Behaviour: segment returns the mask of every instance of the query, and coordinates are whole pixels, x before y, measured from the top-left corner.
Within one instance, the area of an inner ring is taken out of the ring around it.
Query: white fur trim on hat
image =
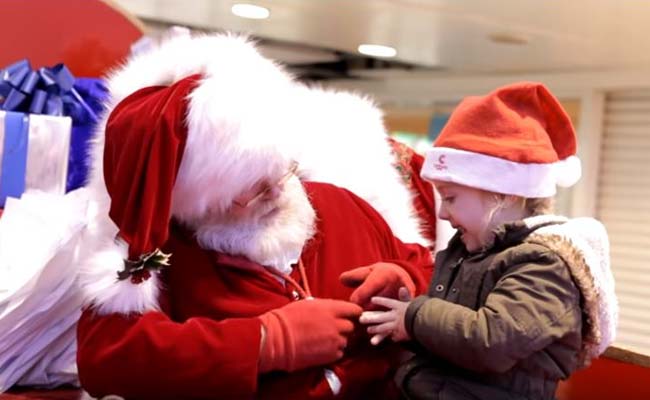
[[[80,284],[84,292],[86,304],[92,306],[97,314],[104,315],[114,313],[126,314],[135,313],[142,313],[159,310],[159,303],[158,299],[160,280],[157,272],[152,272],[150,278],[138,284],[134,284],[129,279],[117,280],[117,272],[124,269],[124,260],[127,256],[126,246],[114,245],[109,245],[93,254],[82,267],[80,278]]]
[[[158,274],[152,273],[149,279],[139,284],[135,284],[128,280],[118,280],[117,272],[124,269],[124,261],[127,257],[127,248],[125,243],[116,241],[117,226],[108,218],[108,201],[103,192],[96,192],[91,195],[94,199],[89,202],[89,221],[80,241],[78,258],[79,268],[79,284],[85,306],[90,306],[99,314],[103,315],[113,313],[128,314],[159,310],[158,296],[160,284]]]
[[[529,198],[552,197],[556,192],[556,187],[560,182],[567,183],[575,183],[579,177],[580,173],[579,160],[574,156],[567,162],[560,161],[555,163],[522,163],[514,162],[501,158],[473,152],[443,147],[434,147],[427,152],[421,174],[424,179],[449,182],[497,193],[508,194]],[[570,179],[561,179],[562,173],[566,170],[560,167],[568,163],[572,168]]]
[[[218,119],[221,114],[231,113],[232,119],[246,117],[247,120],[255,120],[249,116],[259,113],[252,104],[264,104],[257,96],[290,84],[291,76],[272,61],[261,56],[250,39],[244,35],[224,34],[194,36],[182,35],[174,36],[158,45],[132,56],[120,67],[112,71],[107,78],[109,93],[102,119],[98,125],[91,154],[92,164],[89,185],[98,190],[104,188],[103,167],[104,133],[107,119],[113,109],[125,98],[139,89],[157,85],[166,86],[194,74],[201,74],[205,77],[200,86],[204,86],[206,91],[220,84],[226,85],[217,93],[213,93],[211,99],[208,95],[193,96],[189,110],[190,114],[188,122],[197,126],[197,132],[189,132],[186,147],[186,153],[195,151],[209,153],[201,147],[207,142],[205,136],[213,135],[216,128],[220,128]],[[218,112],[205,120],[205,114],[216,110]],[[270,101],[265,109],[271,108],[274,103]],[[238,128],[230,124],[226,124],[227,127]],[[236,159],[237,153],[231,156]],[[261,96],[266,100],[269,96]]]
[[[555,163],[555,173],[557,185],[563,187],[570,187],[577,183],[580,178],[582,174],[582,171],[580,159],[576,156],[570,156],[565,159],[559,161]]]

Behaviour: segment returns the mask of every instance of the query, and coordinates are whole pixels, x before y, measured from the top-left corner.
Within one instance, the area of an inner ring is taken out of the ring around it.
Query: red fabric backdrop
[[[0,41],[0,68],[23,58],[29,58],[33,68],[52,65],[64,62],[75,76],[84,77],[99,77],[128,54],[131,44],[143,35],[143,27],[134,17],[130,16],[107,1],[91,0],[2,0],[2,15],[3,37]]]

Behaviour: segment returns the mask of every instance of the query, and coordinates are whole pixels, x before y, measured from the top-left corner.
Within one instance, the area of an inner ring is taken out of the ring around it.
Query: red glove
[[[341,358],[348,341],[347,336],[354,330],[354,324],[351,319],[357,320],[363,310],[358,305],[341,300],[319,299],[295,301],[281,308],[267,312],[259,317],[265,329],[265,334],[260,352],[259,365],[259,372],[267,372],[275,370],[292,371],[313,366],[329,364]]]
[[[340,275],[340,281],[345,285],[349,287],[356,287],[350,297],[350,301],[360,305],[365,309],[377,308],[370,303],[371,296],[379,296],[397,298],[400,287],[406,287],[412,297],[415,296],[416,286],[409,274],[400,266],[392,263],[379,262],[365,267],[361,267],[345,272]]]

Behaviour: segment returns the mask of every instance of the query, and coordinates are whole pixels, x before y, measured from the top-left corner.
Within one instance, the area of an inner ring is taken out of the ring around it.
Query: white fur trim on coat
[[[421,234],[424,227],[413,206],[412,195],[395,167],[396,159],[387,140],[387,133],[384,126],[382,112],[369,98],[356,94],[299,85],[295,89],[292,108],[293,112],[286,129],[292,136],[291,142],[295,149],[296,158],[300,163],[300,175],[306,179],[330,183],[346,188],[365,200],[382,215],[395,235],[404,243],[418,243],[425,246],[432,244]]]
[[[556,192],[556,185],[561,184],[566,187],[571,186],[580,178],[580,162],[578,158],[572,155],[570,162],[560,161],[553,163],[525,163],[515,162],[492,156],[473,152],[443,147],[434,147],[427,151],[421,174],[424,179],[449,182],[497,193],[508,194],[529,198],[552,197]]]

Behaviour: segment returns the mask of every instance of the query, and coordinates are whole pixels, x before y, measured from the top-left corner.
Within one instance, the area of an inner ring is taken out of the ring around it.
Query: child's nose
[[[450,216],[445,206],[441,206],[438,213],[438,217],[442,220],[449,220]]]

